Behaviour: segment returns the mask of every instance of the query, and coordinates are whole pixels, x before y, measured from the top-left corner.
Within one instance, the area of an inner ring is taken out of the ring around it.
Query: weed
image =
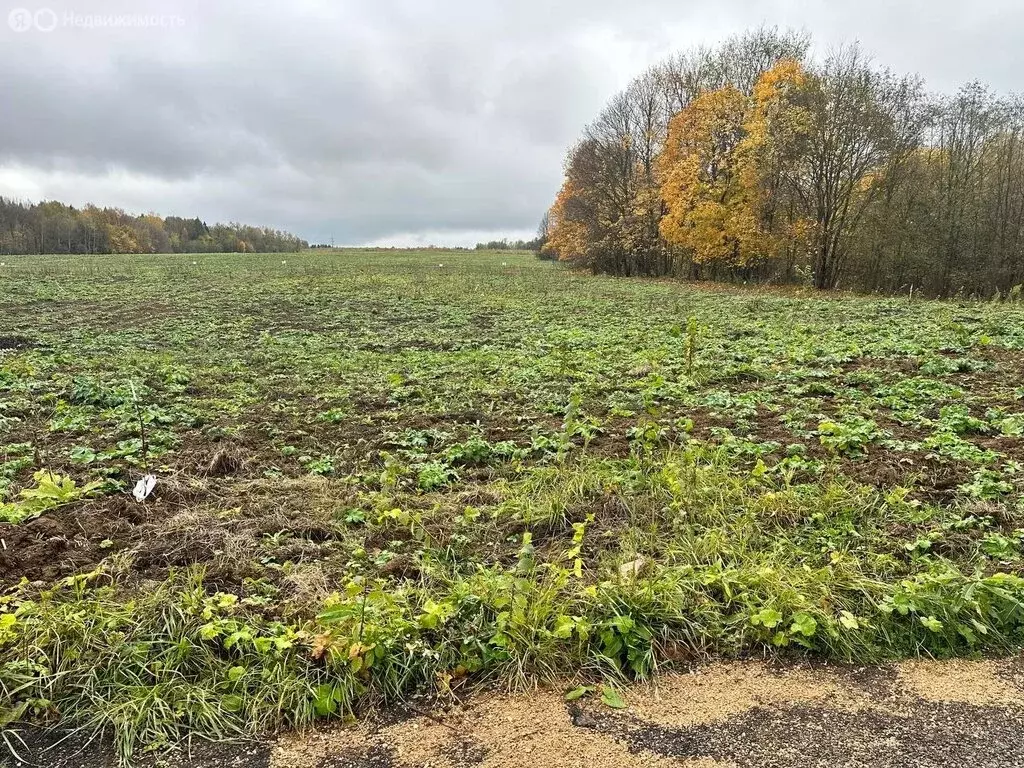
[[[1024,584],[1021,580],[1020,350],[1024,347],[1024,309],[1016,301],[973,303],[810,297],[581,276],[523,256],[514,269],[497,269],[493,253],[451,254],[438,271],[436,253],[391,252],[339,255],[256,256],[205,256],[202,275],[179,281],[179,257],[38,257],[4,269],[4,334],[31,334],[44,342],[0,357],[0,506],[7,549],[0,549],[0,706],[4,722],[31,718],[112,733],[123,754],[196,736],[217,738],[307,723],[421,691],[446,696],[478,682],[523,688],[580,672],[584,684],[569,693],[619,705],[621,680],[645,676],[681,657],[767,653],[870,662],[910,655],[948,656],[1012,651],[1024,632]],[[162,479],[142,518],[126,494],[146,464]],[[232,457],[232,472],[212,472],[217,457]]]

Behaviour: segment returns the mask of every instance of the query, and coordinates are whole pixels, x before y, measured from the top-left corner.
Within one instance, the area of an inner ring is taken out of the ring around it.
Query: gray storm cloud
[[[49,198],[276,226],[315,241],[468,243],[487,235],[529,236],[558,188],[564,152],[610,96],[643,68],[671,52],[765,23],[808,29],[821,49],[858,38],[879,62],[898,70],[920,72],[933,88],[947,90],[966,80],[981,79],[1002,91],[1022,89],[1024,5],[1006,0],[903,2],[865,0],[853,6],[829,2],[726,0],[703,4],[674,0],[540,2],[303,2],[273,5],[254,2],[44,2],[16,0],[0,8],[0,195],[32,199]],[[25,10],[34,23],[21,30],[12,22]],[[48,32],[32,25],[39,19],[57,22]]]

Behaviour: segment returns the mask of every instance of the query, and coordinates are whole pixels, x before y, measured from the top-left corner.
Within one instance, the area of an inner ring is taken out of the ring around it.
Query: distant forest
[[[284,231],[233,223],[208,225],[198,218],[162,217],[152,214],[134,215],[117,208],[104,208],[88,205],[80,209],[54,201],[31,204],[0,197],[0,254],[21,254],[190,253],[267,252],[293,252],[307,247],[306,241]]]
[[[567,155],[564,184],[544,223],[545,254],[604,273],[807,285],[879,292],[916,291],[935,296],[1007,294],[1024,281],[1024,97],[997,95],[980,83],[970,83],[954,94],[930,94],[919,77],[899,75],[873,64],[857,45],[843,47],[815,60],[809,54],[811,40],[803,33],[761,28],[730,39],[720,46],[686,51],[644,72],[610,102]]]
[[[509,240],[506,238],[484,242],[478,242],[475,246],[475,250],[509,250],[538,251],[543,244],[543,235],[539,234],[537,238],[530,240]]]

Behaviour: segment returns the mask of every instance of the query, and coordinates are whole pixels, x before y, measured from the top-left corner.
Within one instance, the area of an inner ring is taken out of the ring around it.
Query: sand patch
[[[486,695],[475,700],[471,706],[448,713],[438,719],[418,717],[378,728],[362,723],[345,728],[326,729],[283,739],[275,746],[269,768],[316,768],[340,754],[366,765],[393,766],[397,768],[456,768],[470,764],[486,768],[519,768],[538,766],[549,768],[582,768],[595,765],[613,765],[620,768],[728,768],[729,764],[704,758],[683,760],[661,757],[645,751],[631,753],[627,745],[594,730],[575,726],[560,693],[537,692],[516,696]]]
[[[1003,677],[1004,663],[987,660],[974,661],[954,660],[949,661],[915,660],[900,663],[898,676],[900,683],[907,693],[928,701],[939,702],[956,702],[977,705],[998,705],[1024,707],[1024,694]]]
[[[473,732],[486,754],[480,765],[486,768],[519,768],[523,766],[557,766],[568,768],[598,765],[612,765],[622,768],[680,766],[680,761],[643,752],[632,754],[626,746],[607,735],[574,725],[561,695],[545,692],[503,700],[493,698],[478,710]]]
[[[948,702],[951,707],[999,707],[1016,724],[1024,709],[1024,692],[1015,683],[1013,662],[971,661],[912,661],[895,666],[860,668],[803,664],[782,666],[756,661],[715,663],[687,673],[663,675],[651,683],[622,689],[628,710],[608,710],[595,695],[567,705],[560,690],[537,691],[512,696],[496,693],[476,695],[457,708],[395,721],[367,721],[280,739],[271,755],[270,768],[467,768],[575,768],[608,764],[620,768],[736,768],[732,760],[742,753],[744,766],[760,748],[776,754],[790,744],[793,753],[778,765],[803,764],[803,754],[826,754],[833,737],[798,740],[797,733],[837,727],[850,744],[870,755],[920,728],[938,730],[929,702]],[[953,749],[966,736],[943,731],[934,748]],[[750,755],[735,747],[746,735],[755,740],[756,731],[764,745],[748,744]],[[961,723],[954,708],[950,723]],[[796,732],[788,733],[785,726],[791,723]],[[924,711],[930,719],[918,723]]]
[[[633,689],[629,698],[633,713],[645,720],[664,726],[682,728],[723,721],[757,707],[803,704],[827,704],[839,709],[856,710],[873,705],[867,693],[844,679],[841,673],[820,669],[773,669],[761,662],[732,662],[714,664],[687,674],[676,674],[660,677],[653,683]]]

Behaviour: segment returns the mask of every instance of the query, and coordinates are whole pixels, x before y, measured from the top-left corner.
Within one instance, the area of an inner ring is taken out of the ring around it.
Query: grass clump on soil
[[[1020,362],[1024,313],[1011,306],[698,290],[687,286],[581,277],[516,255],[450,254],[439,269],[436,254],[380,254],[210,258],[194,266],[175,257],[25,260],[4,276],[3,310],[13,333],[39,341],[0,358],[0,508],[8,511],[0,554],[0,701],[5,719],[76,725],[113,735],[123,756],[191,737],[222,738],[345,715],[422,690],[446,697],[475,682],[520,687],[570,676],[614,680],[648,676],[661,666],[716,654],[797,653],[847,661],[1007,652],[1019,647],[1023,624]],[[128,493],[147,470],[159,477],[154,496],[139,504]]]
[[[443,506],[403,514],[400,507],[372,513],[358,525],[408,543],[405,578],[375,573],[358,547],[352,551],[347,582],[314,615],[268,618],[279,592],[269,584],[243,583],[240,596],[205,583],[199,571],[176,573],[156,585],[125,586],[125,561],[64,581],[30,598],[16,591],[5,600],[0,677],[6,699],[17,715],[70,713],[85,726],[114,733],[125,756],[137,745],[164,745],[195,733],[216,739],[351,712],[361,701],[394,700],[421,688],[446,693],[467,677],[521,687],[537,680],[555,681],[571,669],[615,679],[647,676],[664,662],[792,647],[836,659],[866,662],[918,654],[945,656],[1016,647],[1024,624],[1024,580],[1007,573],[986,574],[988,538],[959,541],[959,562],[913,549],[890,529],[894,518],[912,519],[934,532],[963,531],[965,519],[935,508],[911,507],[902,499],[839,480],[794,486],[768,473],[735,471],[718,450],[695,446],[648,459],[590,459],[538,469],[504,488],[506,498],[489,511]],[[506,541],[500,552],[486,545]]]

